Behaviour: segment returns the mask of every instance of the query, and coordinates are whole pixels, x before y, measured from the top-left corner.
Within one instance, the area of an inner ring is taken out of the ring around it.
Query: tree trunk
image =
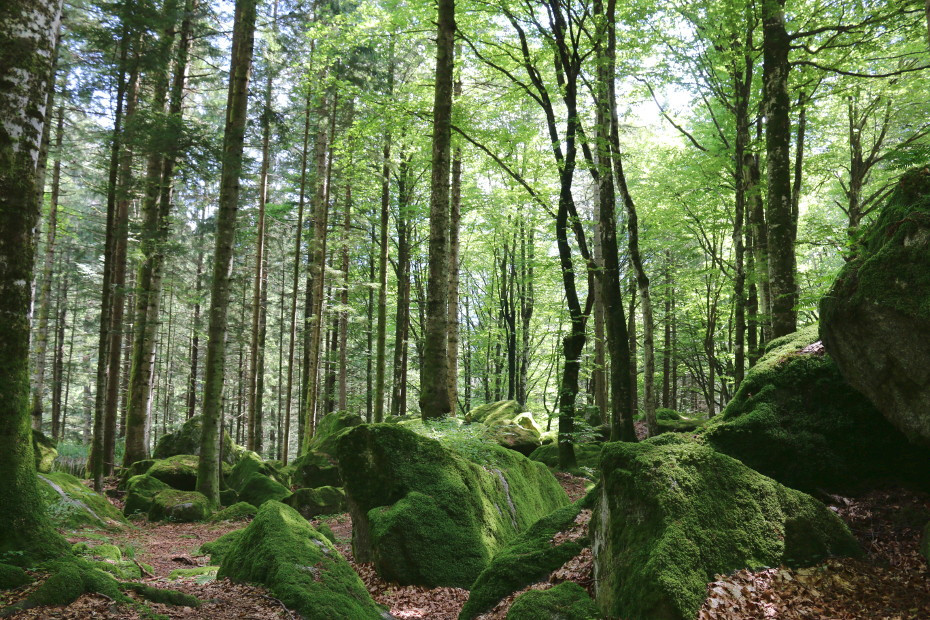
[[[397,236],[397,305],[395,319],[395,334],[391,409],[392,415],[398,416],[406,414],[406,395],[409,328],[410,288],[410,258],[408,220],[407,216],[410,176],[409,162],[408,157],[401,155],[397,178],[398,188],[398,209],[396,218]]]
[[[30,566],[32,561],[68,554],[68,544],[50,526],[37,484],[31,439],[30,416],[29,342],[35,255],[35,232],[41,211],[37,199],[37,164],[43,128],[48,116],[46,105],[52,54],[56,44],[62,2],[54,0],[7,0],[0,27],[0,102],[0,214],[0,393],[4,395],[0,407],[0,495],[3,505],[0,515],[0,555],[22,551],[21,563]]]
[[[389,239],[388,234],[390,199],[390,163],[391,141],[390,133],[386,133],[384,140],[382,163],[381,193],[379,231],[378,286],[376,352],[373,420],[378,423],[384,420],[386,356],[386,322],[388,249]]]
[[[790,104],[788,89],[790,40],[785,27],[784,0],[765,0],[762,4],[763,42],[763,64],[766,110],[766,141],[768,188],[766,219],[768,231],[769,271],[771,291],[772,337],[776,338],[797,331],[797,303],[796,266],[793,210],[792,205],[790,148],[791,137],[790,124]]]
[[[236,0],[223,153],[219,203],[216,222],[216,235],[207,348],[204,375],[202,436],[198,467],[197,490],[204,494],[213,505],[219,505],[220,478],[219,447],[220,442],[227,326],[227,314],[230,291],[229,286],[232,269],[240,179],[242,168],[244,135],[247,116],[248,86],[252,60],[257,0]]]
[[[56,329],[52,382],[51,431],[52,439],[58,441],[62,435],[62,405],[61,401],[63,385],[65,331],[67,314],[67,299],[69,279],[68,274],[62,273],[60,277],[60,283],[57,298]]]
[[[430,204],[429,274],[428,279],[426,324],[424,328],[424,348],[421,360],[421,374],[419,403],[423,419],[438,418],[452,413],[452,405],[449,401],[448,372],[449,237],[450,220],[449,187],[454,52],[455,18],[455,0],[438,0],[438,27],[433,118],[432,161]]]

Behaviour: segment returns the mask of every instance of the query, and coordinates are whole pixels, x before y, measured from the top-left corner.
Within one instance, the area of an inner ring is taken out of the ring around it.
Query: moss
[[[702,440],[719,451],[734,457],[756,470],[789,486],[807,491],[855,492],[885,480],[922,485],[928,484],[923,473],[930,467],[930,451],[911,444],[869,401],[846,382],[830,355],[823,352],[800,353],[818,340],[817,325],[812,325],[772,343],[769,350],[747,374],[738,391],[722,413],[708,422],[702,434]]]
[[[657,420],[678,420],[682,419],[681,414],[674,410],[666,408],[656,408],[655,416]]]
[[[532,427],[528,428],[515,423],[506,424],[492,424],[486,427],[484,437],[506,448],[528,455],[541,446],[540,433]]]
[[[156,461],[147,472],[148,475],[160,480],[175,489],[185,491],[192,491],[196,489],[197,472],[199,456],[191,455],[176,455],[168,458]]]
[[[317,531],[329,540],[330,542],[335,543],[336,541],[336,537],[334,533],[330,527],[325,523],[320,523],[317,527]]]
[[[40,606],[60,606],[67,605],[83,594],[94,592],[103,594],[117,602],[126,602],[130,600],[120,591],[117,581],[110,575],[95,567],[90,563],[79,558],[70,558],[47,563],[43,568],[50,571],[49,578],[18,607],[24,609]]]
[[[120,479],[118,484],[118,488],[125,490],[130,479],[136,476],[142,475],[146,473],[156,461],[153,459],[143,459],[145,460],[136,461],[128,467],[122,469],[120,473]]]
[[[108,544],[103,544],[90,548],[90,553],[95,557],[105,560],[118,561],[122,561],[122,552],[116,545]]]
[[[32,428],[32,434],[33,452],[35,460],[36,470],[41,473],[51,473],[53,464],[58,455],[57,447],[57,443],[40,431]]]
[[[191,522],[206,520],[210,515],[211,509],[208,498],[199,492],[190,492],[168,489],[160,492],[154,496],[148,515],[149,520],[156,521]]]
[[[439,443],[396,425],[378,424],[358,427],[346,435],[339,444],[339,458],[353,520],[353,550],[358,561],[372,561],[382,578],[404,584],[468,587],[487,564],[494,553],[541,517],[568,503],[566,495],[547,468],[512,451],[488,445],[487,466],[481,467]]]
[[[587,545],[587,540],[566,541],[558,545],[552,545],[552,539],[557,533],[571,528],[582,507],[577,503],[559,509],[538,521],[495,554],[491,562],[478,576],[472,585],[469,597],[459,616],[460,620],[468,620],[491,609],[501,600],[524,587],[542,579],[579,553]]]
[[[257,512],[257,508],[253,505],[246,502],[239,502],[214,514],[209,520],[213,522],[228,521],[238,521],[249,520],[254,517]]]
[[[515,400],[506,400],[483,404],[474,408],[465,415],[466,423],[479,422],[491,425],[504,422],[510,422],[521,413],[522,409],[521,405]]]
[[[601,493],[591,522],[599,606],[606,615],[638,620],[693,619],[706,596],[706,585],[717,574],[726,574],[738,569],[783,565],[810,565],[829,555],[859,555],[858,545],[840,519],[818,501],[805,494],[786,487],[719,452],[676,435],[667,434],[639,443],[608,443],[603,449]]]
[[[156,478],[146,474],[134,476],[127,481],[126,488],[127,492],[123,510],[125,515],[131,515],[137,513],[148,513],[151,508],[154,497],[160,492],[171,488],[169,485]]]
[[[249,503],[255,506],[261,506],[265,501],[272,500],[280,501],[288,497],[291,493],[289,489],[268,476],[263,475],[259,473],[254,473],[248,477],[239,491],[239,497],[240,501]]]
[[[244,529],[238,530],[234,530],[223,535],[211,542],[205,543],[199,548],[198,553],[204,555],[209,555],[211,564],[220,565],[223,559],[243,534]]]
[[[122,585],[126,590],[130,590],[138,594],[150,602],[175,606],[186,607],[200,607],[201,601],[196,597],[176,590],[157,588],[141,583],[127,583]]]
[[[324,486],[333,486],[337,487],[342,485],[342,479],[335,458],[321,452],[311,451],[303,454],[291,464],[291,478],[293,483],[302,488],[316,488]]]
[[[703,426],[706,421],[692,418],[682,418],[676,419],[657,420],[657,425],[660,433],[665,432],[676,432],[683,433],[694,432]]]
[[[177,431],[163,435],[158,441],[153,452],[153,458],[158,459],[165,459],[178,455],[199,455],[202,431],[202,416],[197,415],[187,420]],[[223,461],[231,465],[235,463],[243,451],[241,447],[234,444],[228,432],[223,431]]]
[[[239,502],[238,494],[235,490],[231,489],[224,489],[220,491],[220,505],[223,507],[229,507]]]
[[[209,575],[215,576],[220,566],[201,566],[203,567],[198,567],[183,569],[174,569],[169,575],[169,579],[173,580]]]
[[[343,489],[330,486],[325,486],[320,488],[310,489],[299,489],[281,501],[297,510],[301,515],[308,519],[316,516],[341,513],[347,511],[346,497]]]
[[[337,456],[337,446],[340,439],[353,428],[363,424],[364,420],[358,415],[343,411],[336,411],[323,416],[318,422],[313,436],[308,445],[308,451],[312,451],[335,457]]]
[[[0,563],[0,590],[14,589],[31,582],[32,580],[26,572],[20,568],[9,564]]]
[[[578,466],[595,469],[597,468],[599,458],[601,450],[603,444],[597,443],[576,444],[574,448]],[[538,461],[553,469],[558,469],[558,445],[553,443],[541,446],[532,452],[529,456],[530,460]]]
[[[279,502],[270,501],[261,506],[254,521],[247,527],[222,561],[217,578],[227,577],[234,581],[262,584],[286,606],[309,620],[329,620],[333,618],[350,618],[359,620],[381,618],[381,610],[372,599],[358,575],[325,537],[318,532],[293,509]]]
[[[39,489],[45,501],[47,513],[54,526],[63,529],[75,529],[83,527],[97,527],[114,528],[128,523],[123,515],[104,497],[94,492],[75,477],[63,472],[54,472],[47,474],[39,474]]]
[[[601,616],[597,607],[584,588],[573,582],[565,582],[545,590],[531,590],[522,594],[515,599],[506,616],[508,620],[598,620]]]
[[[258,474],[270,478],[283,485],[287,482],[287,478],[280,473],[274,466],[269,463],[262,460],[259,455],[254,452],[246,451],[237,463],[231,470],[227,478],[228,485],[237,492],[241,494],[242,489],[253,475]]]

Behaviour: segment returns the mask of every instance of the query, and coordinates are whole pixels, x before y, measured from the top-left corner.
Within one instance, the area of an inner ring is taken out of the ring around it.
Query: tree
[[[201,445],[198,465],[197,490],[204,494],[213,505],[219,505],[220,479],[220,456],[219,451],[221,430],[222,396],[225,372],[227,319],[239,193],[239,183],[242,169],[243,147],[248,104],[248,88],[252,62],[257,0],[236,0],[235,17],[230,66],[226,123],[224,132],[221,183],[217,220],[217,227],[206,358],[204,368],[205,375]]]
[[[36,188],[38,159],[43,129],[51,111],[46,108],[52,52],[55,48],[62,4],[60,0],[13,0],[0,7],[0,119],[0,249],[0,390],[4,395],[0,410],[0,493],[4,507],[0,514],[0,552],[25,552],[24,560],[57,556],[68,553],[67,542],[53,530],[48,522],[37,484],[31,438],[29,358],[30,324],[35,257],[34,234],[40,214]]]

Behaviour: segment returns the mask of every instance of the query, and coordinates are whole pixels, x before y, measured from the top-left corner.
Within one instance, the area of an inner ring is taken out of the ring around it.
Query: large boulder
[[[291,495],[290,490],[286,487],[270,477],[258,473],[254,473],[244,482],[238,493],[238,500],[249,503],[259,508],[265,502],[271,500],[280,501]]]
[[[551,588],[540,590],[532,589],[520,595],[515,599],[506,616],[507,620],[596,620],[601,617],[596,605],[584,588],[573,582],[565,582]]]
[[[32,429],[32,441],[36,470],[41,473],[51,473],[54,461],[58,455],[56,442],[38,430]]]
[[[195,491],[196,485],[199,456],[187,454],[181,454],[157,461],[148,469],[146,475],[153,477],[178,490],[187,491]]]
[[[342,486],[342,481],[335,456],[311,450],[303,454],[294,461],[290,467],[292,482],[299,487],[308,488],[314,488],[324,486]]]
[[[104,497],[96,493],[85,485],[77,478],[64,472],[39,473],[39,490],[45,502],[47,512],[53,524],[57,527],[65,529],[74,529],[82,527],[99,527],[110,528],[122,526],[128,523],[120,511]]]
[[[382,618],[382,611],[371,597],[360,578],[327,538],[321,534],[293,509],[278,502],[270,501],[261,506],[255,520],[235,538],[223,557],[217,578],[227,577],[233,581],[262,584],[288,608],[295,611],[300,617],[310,620],[330,620],[334,618],[350,618],[360,620]]]
[[[813,325],[770,343],[767,352],[747,374],[738,391],[722,413],[709,421],[703,433],[704,441],[719,451],[738,459],[748,466],[789,486],[806,491],[853,492],[882,481],[926,483],[926,472],[930,467],[930,451],[910,444],[905,436],[888,422],[869,400],[846,382],[832,358],[818,341],[817,326]]]
[[[337,458],[337,447],[339,439],[352,429],[364,423],[361,416],[344,411],[337,411],[325,415],[318,421],[314,433],[307,446],[309,451],[325,454]]]
[[[483,466],[469,460],[438,442],[391,423],[358,426],[343,437],[338,446],[340,468],[353,521],[353,548],[356,559],[363,562],[372,561],[380,575],[388,581],[429,586],[469,587],[497,551],[541,517],[568,503],[567,497],[548,468],[511,451],[491,445],[486,446],[494,462]]]
[[[129,479],[126,484],[126,494],[123,512],[127,516],[138,513],[147,514],[151,508],[154,497],[159,493],[172,487],[155,477],[144,474],[134,476]]]
[[[905,173],[895,188],[875,221],[862,230],[856,241],[853,256],[844,266],[829,292],[821,301],[821,333],[825,346],[850,384],[867,396],[893,424],[912,439],[930,445],[930,328],[930,166]]]
[[[239,493],[253,475],[258,474],[269,478],[282,485],[286,485],[288,481],[287,476],[278,470],[274,465],[267,461],[263,461],[257,453],[250,451],[246,451],[232,469],[226,479],[229,486]]]
[[[154,496],[148,514],[149,521],[195,522],[207,519],[211,514],[211,508],[208,498],[201,493],[194,491],[190,492],[168,489],[160,492]]]
[[[469,411],[465,416],[465,420],[470,423],[477,422],[491,424],[503,421],[511,421],[519,415],[522,411],[521,405],[515,400],[507,400],[483,404],[476,407]]]
[[[177,455],[199,455],[202,432],[202,416],[197,415],[187,420],[178,430],[164,435],[159,438],[153,452],[153,459],[165,459]],[[222,457],[224,462],[231,465],[235,463],[243,450],[243,448],[234,444],[228,432],[223,431]]]
[[[676,434],[667,434],[639,443],[610,443],[604,446],[601,459],[602,483],[591,522],[598,603],[603,615],[634,620],[689,620],[695,617],[705,598],[707,584],[718,574],[778,565],[807,566],[833,555],[859,555],[858,545],[843,522],[817,499],[782,485],[730,457]]]
[[[322,515],[336,514],[345,512],[347,508],[345,491],[341,488],[329,486],[325,486],[317,488],[308,488],[298,489],[281,501],[295,509],[304,517],[308,519]]]
[[[465,422],[470,423],[481,423],[487,427],[484,436],[487,440],[493,441],[506,448],[515,450],[527,456],[541,445],[541,430],[529,412],[522,412],[523,408],[517,401],[507,400],[484,404],[474,408],[465,415]]]
[[[470,588],[469,597],[459,614],[459,620],[469,620],[493,608],[497,603],[511,594],[531,584],[546,578],[549,574],[580,553],[588,543],[587,536],[559,536],[559,534],[570,531],[579,526],[576,522],[583,508],[580,502],[559,509],[539,520],[494,555],[492,561],[478,576]]]

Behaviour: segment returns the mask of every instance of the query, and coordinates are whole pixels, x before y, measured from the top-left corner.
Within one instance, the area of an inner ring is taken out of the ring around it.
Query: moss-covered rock
[[[930,467],[930,451],[910,444],[905,436],[891,425],[869,401],[846,382],[831,357],[818,342],[817,325],[812,325],[769,345],[769,350],[747,374],[738,391],[722,413],[708,422],[702,436],[704,441],[719,451],[738,459],[750,467],[791,487],[807,491],[853,492],[879,481],[891,480],[900,483],[928,484],[925,473]]]
[[[229,507],[239,502],[238,494],[235,490],[230,488],[220,490],[220,505],[223,507]]]
[[[169,573],[169,580],[175,580],[189,578],[199,577],[207,575],[215,578],[216,574],[219,570],[219,566],[201,566],[197,567],[184,569],[175,569]]]
[[[201,493],[194,491],[179,491],[175,489],[168,489],[160,492],[153,497],[151,506],[148,512],[148,519],[154,521],[193,522],[205,520],[211,515],[210,501]]]
[[[197,415],[187,420],[178,430],[160,437],[153,452],[153,459],[166,459],[178,455],[199,455],[202,432],[202,416]],[[234,444],[228,432],[223,431],[223,445],[222,449],[224,462],[231,465],[237,461],[244,449]]]
[[[245,502],[238,502],[216,513],[210,517],[210,521],[214,522],[227,521],[242,521],[251,519],[257,514],[257,508],[252,504]]]
[[[522,412],[522,407],[516,400],[506,400],[483,404],[476,407],[469,411],[465,416],[465,420],[470,423],[479,422],[490,425],[502,422],[510,422]]]
[[[127,602],[128,598],[120,591],[117,581],[110,574],[97,568],[91,563],[80,558],[69,558],[69,559],[52,562],[43,567],[51,572],[43,584],[18,606],[24,609],[40,606],[61,606],[69,604],[86,592],[101,593],[118,602]]]
[[[124,589],[134,591],[145,599],[151,602],[175,606],[186,607],[200,607],[201,601],[196,597],[176,590],[168,589],[158,588],[142,583],[128,583],[123,585]]]
[[[347,510],[346,496],[344,490],[338,487],[324,486],[325,487],[299,489],[282,501],[296,510],[303,516],[308,519],[318,516],[341,513]]]
[[[506,616],[508,620],[597,620],[602,617],[597,607],[584,588],[573,582],[565,582],[545,590],[530,590],[520,595],[515,599]]]
[[[308,620],[330,620],[334,618],[349,618],[360,620],[381,618],[381,610],[373,600],[359,577],[331,543],[293,509],[279,502],[270,501],[261,506],[257,515],[224,557],[217,578],[229,577],[232,581],[262,584],[285,605]]]
[[[148,513],[152,505],[154,497],[160,492],[171,488],[169,485],[154,477],[145,474],[133,476],[126,484],[126,493],[123,513],[127,516],[138,513]]]
[[[58,455],[57,446],[56,442],[37,429],[32,429],[32,437],[33,451],[35,460],[36,470],[41,473],[51,473],[54,462]]]
[[[602,451],[600,496],[591,522],[598,604],[605,615],[633,620],[681,620],[694,618],[706,596],[706,585],[718,573],[727,574],[737,569],[783,565],[810,565],[830,555],[858,555],[860,551],[854,538],[836,515],[814,498],[779,484],[730,457],[677,435],[667,434],[639,443],[608,443]]]
[[[678,420],[682,419],[682,415],[678,412],[672,409],[666,408],[657,408],[655,414],[656,420]]]
[[[125,517],[104,497],[94,492],[75,477],[62,471],[38,475],[40,492],[44,498],[48,514],[54,526],[64,529],[74,529],[82,527],[99,527],[112,528],[127,524]]]
[[[575,453],[578,466],[587,468],[596,469],[598,465],[600,453],[603,444],[599,443],[587,443],[585,444],[579,444],[574,446]],[[543,463],[553,469],[558,469],[558,445],[554,443],[541,446],[533,451],[529,456],[530,459]]]
[[[278,470],[271,462],[265,461],[256,453],[251,451],[246,451],[242,455],[238,462],[231,470],[226,479],[228,486],[240,493],[242,489],[254,474],[258,474],[271,479],[285,487],[289,481],[287,475]]]
[[[255,506],[259,507],[265,502],[271,500],[281,501],[286,498],[291,494],[290,490],[270,477],[257,473],[255,473],[246,479],[239,491],[238,495],[240,501],[249,503]]]
[[[459,616],[459,620],[469,620],[491,609],[501,600],[526,586],[541,580],[580,552],[587,544],[587,539],[565,540],[558,544],[553,544],[553,538],[557,533],[572,529],[581,510],[581,505],[577,503],[559,509],[536,522],[493,556],[491,563],[480,573],[470,588],[470,595]]]
[[[930,167],[926,166],[904,174],[875,220],[860,231],[850,259],[844,266],[829,292],[821,301],[821,333],[825,346],[850,384],[865,395],[897,428],[916,441],[930,445],[930,350],[925,344],[930,341]]]
[[[485,437],[506,448],[514,450],[528,456],[536,449],[541,446],[541,442],[539,433],[536,429],[514,424],[497,424],[489,426],[485,432]]]
[[[26,572],[21,568],[8,564],[0,563],[0,590],[14,589],[31,582],[32,580]]]
[[[292,483],[303,488],[315,488],[325,486],[332,486],[337,487],[342,486],[342,480],[335,456],[312,450],[303,454],[290,465]]]
[[[377,424],[357,427],[344,436],[339,444],[339,460],[353,522],[353,550],[358,561],[373,561],[382,578],[404,584],[468,587],[499,549],[541,517],[568,503],[567,497],[547,467],[508,450],[488,445],[494,462],[483,467],[442,446],[438,441],[423,437],[398,425]]]
[[[210,542],[202,544],[198,551],[199,554],[210,556],[210,563],[214,565],[220,565],[225,557],[242,536],[245,528],[229,532]]]
[[[131,560],[124,559],[120,548],[111,544],[99,544],[91,547],[85,543],[77,543],[72,548],[73,554],[82,556],[88,561],[89,565],[106,572],[120,580],[135,580],[142,578],[142,570],[139,564]]]
[[[189,454],[183,454],[156,461],[147,471],[147,475],[160,480],[174,489],[184,491],[194,491],[196,487],[197,473],[199,457]]]
[[[128,467],[124,468],[120,471],[118,487],[120,489],[125,490],[129,480],[136,476],[145,474],[156,461],[153,459],[143,459],[145,460],[136,461]]]
[[[313,436],[308,445],[308,450],[338,458],[337,447],[340,438],[353,428],[365,423],[361,416],[344,411],[338,411],[324,415],[318,422]]]

